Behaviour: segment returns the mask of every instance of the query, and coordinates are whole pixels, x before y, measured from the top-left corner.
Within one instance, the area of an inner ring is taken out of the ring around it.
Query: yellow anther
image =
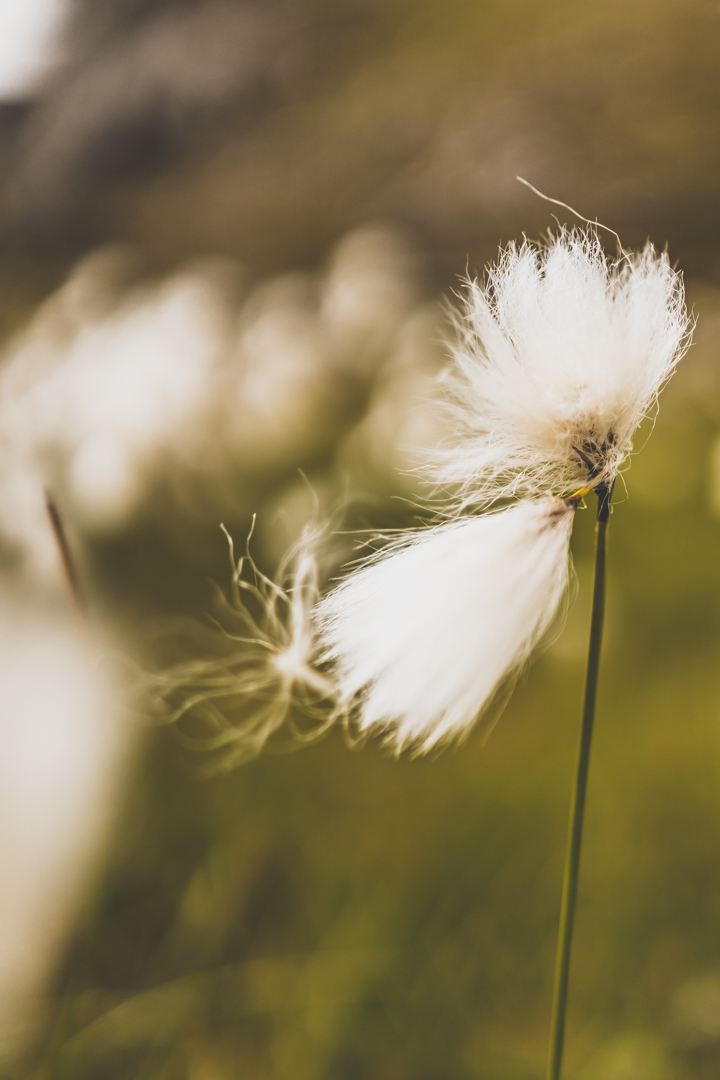
[[[582,498],[589,493],[597,486],[598,481],[597,478],[594,482],[580,489],[570,496],[568,501]]]

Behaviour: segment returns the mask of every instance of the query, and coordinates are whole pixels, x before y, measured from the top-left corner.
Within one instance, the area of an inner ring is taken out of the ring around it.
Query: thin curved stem
[[[595,553],[595,567],[589,648],[583,711],[574,788],[572,798],[562,897],[551,1027],[551,1035],[546,1080],[559,1080],[562,1066],[572,940],[578,885],[587,786],[605,611],[606,539],[612,489],[600,484],[597,490],[598,502]]]
[[[57,547],[60,562],[70,595],[78,611],[83,618],[87,618],[87,607],[77,568],[70,546],[62,517],[56,501],[50,492],[45,490],[45,503],[49,521]]]

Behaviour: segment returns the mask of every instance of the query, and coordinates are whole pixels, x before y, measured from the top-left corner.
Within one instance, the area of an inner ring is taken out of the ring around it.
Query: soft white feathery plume
[[[269,738],[287,721],[294,708],[317,723],[309,733],[295,732],[301,738],[312,738],[336,720],[336,683],[317,666],[318,646],[310,613],[319,598],[317,550],[322,530],[310,524],[279,568],[276,582],[260,571],[249,553],[250,534],[245,552],[235,564],[231,539],[228,535],[233,566],[233,596],[227,612],[239,629],[236,633],[223,629],[224,638],[237,645],[229,656],[180,664],[162,676],[164,695],[174,706],[170,720],[179,722],[184,716],[199,721],[204,735],[188,738],[189,743],[211,751],[223,751],[222,765],[235,764],[252,759],[260,752]]]
[[[412,744],[420,753],[466,733],[503,681],[523,664],[553,619],[568,582],[568,544],[577,501],[549,498],[525,501],[497,513],[459,519],[428,530],[412,532],[374,556],[324,598],[315,610],[326,660],[333,665],[345,709],[355,710],[361,731],[387,731],[387,742],[399,751]]]
[[[58,604],[42,602],[34,592],[15,589],[2,579],[0,597],[0,840],[0,1063],[19,1050],[42,1014],[43,1001],[52,971],[67,944],[67,938],[92,883],[112,818],[127,754],[130,731],[120,696],[122,688],[76,619],[69,619]]]
[[[429,470],[436,483],[459,490],[461,506],[485,506],[502,497],[546,494],[567,495],[582,484],[600,477],[611,487],[621,464],[631,450],[634,431],[656,403],[657,395],[689,344],[690,321],[685,307],[682,277],[649,242],[641,253],[622,252],[617,260],[608,259],[593,229],[562,230],[544,244],[509,244],[483,283],[468,280],[461,311],[455,316],[457,336],[444,380],[454,436],[432,456]]]

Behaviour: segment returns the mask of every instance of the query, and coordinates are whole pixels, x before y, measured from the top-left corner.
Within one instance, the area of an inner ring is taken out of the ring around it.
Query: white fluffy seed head
[[[386,732],[386,742],[398,751],[412,745],[419,753],[465,735],[506,678],[519,669],[550,625],[568,583],[568,547],[575,505],[556,498],[524,501],[506,510],[477,517],[459,519],[433,529],[408,534],[346,579],[322,600],[315,611],[324,660],[332,665],[344,708],[355,713],[361,731]]]
[[[488,272],[486,282],[467,281],[462,310],[455,317],[457,335],[444,381],[454,436],[431,459],[428,470],[435,483],[458,491],[461,505],[486,506],[499,497],[546,494],[567,495],[600,475],[611,485],[630,449],[635,429],[656,403],[657,395],[689,344],[690,322],[685,306],[682,278],[649,242],[640,254],[623,253],[615,262],[607,258],[594,230],[563,230],[546,244],[510,244]]]

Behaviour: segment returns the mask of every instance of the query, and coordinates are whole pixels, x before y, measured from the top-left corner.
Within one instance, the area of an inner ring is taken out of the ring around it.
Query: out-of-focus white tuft
[[[67,0],[4,0],[0,6],[0,100],[26,99],[33,96],[43,78],[55,68],[63,56],[59,40],[70,6]]]
[[[19,546],[29,567],[49,581],[55,573],[55,553],[46,518],[43,490],[47,485],[57,493],[75,520],[116,529],[133,513],[169,460],[171,451],[185,443],[194,444],[198,416],[207,412],[211,369],[228,331],[228,320],[207,267],[190,268],[156,284],[127,289],[114,285],[114,278],[123,272],[123,257],[112,250],[89,258],[41,309],[27,331],[7,348],[0,377],[0,492],[0,529],[5,538]]]
[[[443,427],[436,400],[437,377],[444,365],[443,337],[447,335],[447,327],[439,304],[430,303],[418,307],[405,322],[397,336],[394,349],[375,381],[365,415],[346,437],[339,451],[339,464],[353,479],[354,484],[376,493],[389,490],[416,499],[423,493],[417,475],[418,465],[427,454],[427,447],[436,445],[443,435]]]
[[[408,534],[371,559],[326,596],[315,609],[324,662],[332,664],[343,708],[355,711],[361,731],[387,731],[387,743],[399,751],[411,745],[421,753],[466,734],[481,711],[489,704],[502,681],[524,663],[553,619],[568,582],[568,545],[576,504],[549,498],[527,501],[495,513],[452,521],[436,528]]]
[[[400,236],[387,228],[368,226],[347,234],[333,251],[326,274],[319,278],[304,274],[287,274],[261,283],[251,292],[238,316],[236,344],[228,362],[218,396],[224,404],[215,429],[220,436],[220,458],[236,462],[244,472],[267,477],[273,471],[323,451],[347,428],[349,406],[363,386],[369,383],[386,358],[403,323],[417,300],[417,288],[412,271],[412,261]]]
[[[110,687],[81,629],[55,609],[39,605],[25,594],[14,601],[5,586],[0,605],[0,864],[0,1056],[14,1052],[39,1018],[45,988],[77,913],[108,827],[128,741],[119,706],[117,688]]]
[[[268,740],[289,718],[294,706],[312,725],[307,732],[293,731],[301,739],[314,737],[336,720],[336,684],[317,667],[317,643],[311,612],[319,597],[317,550],[322,531],[309,525],[278,571],[276,582],[260,572],[247,551],[234,565],[232,602],[227,613],[239,629],[223,631],[226,642],[239,645],[227,657],[183,663],[160,676],[165,696],[172,708],[171,721],[189,721],[194,733],[188,734],[188,743],[209,751],[221,751],[220,763],[224,767],[250,760],[260,752]]]
[[[656,403],[657,395],[689,344],[690,321],[685,307],[682,277],[650,243],[638,254],[623,253],[616,262],[608,260],[593,230],[563,230],[545,245],[511,243],[488,273],[486,283],[467,282],[462,311],[456,316],[457,337],[451,363],[444,376],[453,435],[432,457],[428,470],[438,485],[455,487],[463,505],[488,505],[499,497],[545,494],[567,495],[585,483],[602,478],[610,487],[630,450],[635,429]]]
[[[413,259],[401,237],[387,227],[369,226],[350,233],[334,248],[325,274],[289,274],[259,282],[247,293],[246,273],[237,263],[220,257],[199,260],[162,279],[143,278],[128,252],[112,248],[95,252],[77,266],[65,284],[43,304],[28,327],[3,347],[0,363],[0,540],[19,550],[29,571],[48,582],[53,576],[55,555],[45,519],[43,488],[50,487],[79,529],[105,533],[119,530],[166,492],[188,513],[203,515],[220,504],[246,510],[245,495],[329,451],[357,414],[357,402],[393,350],[396,338],[419,298]]]

